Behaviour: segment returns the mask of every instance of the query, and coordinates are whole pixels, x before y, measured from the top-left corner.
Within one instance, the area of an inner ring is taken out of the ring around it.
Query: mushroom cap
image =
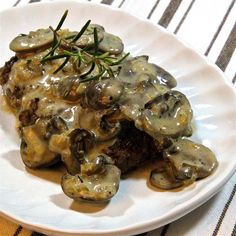
[[[189,128],[192,117],[192,110],[189,102],[185,95],[177,91],[171,90],[164,94],[157,97],[150,101],[145,105],[145,109],[142,114],[142,115],[138,121],[137,125],[142,127],[141,128],[155,139],[164,136],[177,137],[182,135],[186,132],[184,131]]]
[[[39,29],[35,31],[31,31],[28,35],[23,34],[18,36],[11,41],[10,46],[9,46],[12,51],[17,52],[23,52],[34,51],[47,45],[48,45],[53,42],[53,32],[51,31],[52,30],[48,28],[46,29]]]
[[[115,55],[123,53],[124,45],[122,41],[119,37],[109,33],[105,32],[103,33],[104,37],[100,43],[99,44],[99,49],[104,52],[108,52]]]
[[[194,174],[196,179],[198,179],[206,177],[212,173],[218,165],[217,159],[212,151],[208,148],[201,144],[198,144],[186,139],[181,139],[173,143],[175,148],[171,147],[163,152],[164,156],[167,160],[168,159],[176,173],[176,177],[180,179],[186,179],[191,178]]]
[[[124,87],[122,83],[119,80],[115,79],[105,79],[98,82],[94,82],[89,84],[86,89],[85,92],[85,101],[86,105],[93,109],[97,110],[106,108],[110,107],[116,103],[119,99],[122,94]]]
[[[63,176],[61,182],[62,188],[65,194],[71,198],[75,200],[83,199],[93,201],[106,201],[113,197],[117,192],[119,187],[120,177],[121,172],[117,167],[112,164],[108,163],[105,158],[98,157],[94,162],[90,163],[86,163],[81,165],[81,172],[74,176],[67,174]],[[97,159],[100,158],[100,160]]]
[[[21,146],[20,150],[22,159],[25,165],[30,168],[38,168],[42,167],[49,166],[59,161],[60,159],[58,154],[50,150],[49,151],[48,142],[44,137],[45,133],[44,130],[46,129],[45,125],[46,125],[45,121],[43,120],[38,119],[34,125],[30,126],[23,127],[21,132],[22,138]]]

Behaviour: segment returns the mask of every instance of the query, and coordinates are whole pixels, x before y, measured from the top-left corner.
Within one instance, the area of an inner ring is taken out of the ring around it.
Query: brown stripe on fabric
[[[148,19],[150,19],[152,15],[160,1],[161,0],[157,0],[153,7],[152,8],[147,18]]]
[[[229,14],[235,3],[235,0],[232,0],[232,1],[227,10],[225,15],[224,16],[213,37],[205,53],[206,57],[208,55],[212,47],[220,32]]]
[[[159,24],[163,26],[163,27],[167,27],[172,19],[175,13],[180,5],[182,1],[183,0],[171,0],[169,4],[165,10],[161,18],[158,23]]]
[[[112,4],[114,0],[102,0],[101,3],[105,4],[110,5]]]
[[[216,63],[220,68],[224,72],[232,56],[236,46],[236,23],[235,23],[224,45],[216,61]]]
[[[122,1],[118,7],[119,8],[121,8],[125,1],[126,0],[122,0]]]
[[[164,226],[161,232],[160,236],[165,236],[169,228],[170,224],[168,224]]]
[[[18,236],[22,229],[22,226],[19,226],[16,230],[14,234],[12,235],[14,236]]]
[[[145,236],[149,233],[145,232],[147,233],[144,233],[136,235],[134,236]]]
[[[236,184],[235,184],[233,189],[228,200],[225,205],[218,221],[214,231],[212,235],[212,236],[216,236],[219,230],[224,218],[227,211],[231,202],[232,201],[236,191]]]
[[[13,7],[17,6],[20,2],[22,0],[18,0],[14,3]]]
[[[190,4],[184,14],[176,28],[174,32],[176,34],[179,30],[187,16],[191,9],[195,1],[196,0],[192,0]]]
[[[31,236],[46,236],[46,235],[36,232],[32,232]]]
[[[232,81],[233,85],[236,81],[236,72]]]
[[[236,236],[236,222],[232,231],[231,236]]]
[[[41,2],[40,1],[40,0],[30,0],[29,3]]]

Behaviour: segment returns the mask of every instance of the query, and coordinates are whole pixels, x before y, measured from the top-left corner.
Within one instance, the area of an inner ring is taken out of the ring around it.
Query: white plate
[[[208,146],[216,153],[219,163],[219,167],[213,175],[190,186],[179,192],[157,192],[148,187],[146,181],[147,173],[135,173],[129,178],[121,182],[120,189],[117,195],[106,205],[92,205],[84,203],[75,203],[63,194],[60,185],[60,170],[46,171],[32,171],[26,170],[20,159],[19,150],[19,142],[15,129],[15,122],[13,116],[1,110],[0,117],[0,204],[1,214],[27,227],[45,233],[76,235],[124,235],[140,233],[166,224],[186,214],[206,201],[216,193],[228,180],[236,168],[236,148],[235,144],[236,126],[236,98],[234,90],[225,82],[223,74],[216,66],[212,65],[186,45],[180,42],[177,38],[160,27],[149,22],[141,20],[127,13],[96,4],[65,1],[29,5],[4,11],[0,13],[1,64],[14,54],[8,50],[8,42],[17,34],[27,32],[34,29],[51,25],[56,25],[65,9],[69,9],[69,15],[64,26],[73,29],[77,29],[89,19],[104,26],[108,32],[112,32],[120,36],[125,44],[125,50],[135,55],[148,54],[152,61],[165,68],[178,79],[178,89],[186,94],[190,100],[194,113],[196,130],[193,139]]]

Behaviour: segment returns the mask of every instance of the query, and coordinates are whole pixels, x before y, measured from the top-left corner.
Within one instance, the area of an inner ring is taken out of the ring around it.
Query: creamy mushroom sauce
[[[115,164],[114,160],[106,155],[104,150],[114,144],[122,128],[122,122],[127,121],[134,124],[136,128],[148,134],[152,139],[158,153],[163,152],[164,165],[155,167],[150,176],[151,185],[164,189],[171,189],[185,185],[210,175],[217,166],[217,161],[212,151],[202,145],[194,143],[184,138],[192,134],[191,128],[192,110],[189,102],[185,95],[178,91],[172,89],[177,86],[175,78],[161,67],[148,62],[148,56],[128,57],[116,65],[109,65],[109,69],[98,78],[90,81],[81,83],[84,75],[89,71],[90,76],[96,76],[99,72],[99,64],[93,67],[87,62],[92,54],[84,54],[85,58],[78,67],[77,61],[71,56],[62,69],[56,73],[57,68],[64,62],[64,58],[42,62],[52,49],[54,40],[53,31],[49,29],[41,29],[17,36],[10,44],[10,49],[16,52],[16,56],[1,69],[1,83],[6,100],[19,120],[19,133],[22,141],[21,148],[21,157],[26,166],[30,168],[38,168],[50,166],[59,161],[63,161],[69,173],[62,177],[62,188],[66,195],[74,199],[84,199],[96,201],[108,200],[115,195],[119,187],[121,171]],[[96,39],[99,43],[98,48],[99,55],[109,56],[114,59],[119,59],[124,55],[123,51],[124,45],[120,38],[105,31],[104,27],[91,23],[74,45],[83,54],[83,47],[93,49]],[[59,29],[56,35],[63,41],[53,52],[56,56],[68,49],[66,38],[72,38],[79,32]],[[97,40],[95,36],[95,27],[97,31]],[[106,60],[102,60],[98,62],[104,64]],[[156,158],[161,158],[158,154]]]

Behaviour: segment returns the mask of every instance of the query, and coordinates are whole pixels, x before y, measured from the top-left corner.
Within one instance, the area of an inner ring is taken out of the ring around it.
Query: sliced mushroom
[[[115,122],[114,119],[111,123],[109,120],[109,116],[116,112],[116,108],[112,108],[101,110],[95,110],[87,108],[82,108],[81,106],[78,110],[77,117],[78,115],[78,120],[76,125],[81,129],[89,130],[90,131],[95,135],[96,141],[105,141],[109,140],[113,138],[118,134],[120,130],[120,126],[119,121]]]
[[[105,157],[102,162],[97,159],[92,163],[87,163],[81,166],[82,172],[74,176],[67,174],[62,177],[61,185],[64,192],[67,196],[75,200],[83,199],[93,201],[106,201],[110,199],[115,195],[119,188],[120,176],[121,172],[117,167],[112,164],[108,162],[104,161]],[[98,158],[102,159],[100,155]]]
[[[86,47],[90,47],[94,45],[94,28],[98,29],[97,30],[98,41],[101,42],[103,40],[104,36],[104,28],[102,26],[94,24],[90,24],[84,33],[76,42],[76,46],[83,48]]]
[[[18,36],[11,41],[10,45],[10,49],[15,52],[23,52],[34,51],[50,44],[53,40],[53,32],[51,31],[52,30],[48,28],[46,29],[39,29],[35,31],[31,31],[28,35],[23,34]]]
[[[78,76],[76,75],[74,76],[68,76],[60,79],[60,81],[58,85],[58,90],[60,97],[67,101],[72,102],[78,102],[79,99],[81,95],[79,90],[78,89],[80,85],[80,80]]]
[[[115,104],[119,99],[122,93],[124,88],[122,83],[119,81],[115,79],[106,79],[98,82],[92,83],[90,83],[85,91],[85,103],[91,108],[97,110],[107,108]]]
[[[139,57],[130,58],[123,63],[119,74],[119,78],[124,82],[131,83],[139,83],[143,81],[151,80],[154,86],[158,88],[160,84],[164,85],[170,88],[176,87],[177,82],[176,81],[176,80],[171,74],[161,67],[154,64],[148,62],[148,56],[137,56]]]
[[[109,33],[104,32],[104,36],[103,40],[99,43],[99,49],[104,52],[108,52],[116,55],[122,53],[124,48],[124,45],[122,41],[119,37]]]
[[[190,104],[185,95],[177,91],[170,91],[162,95],[158,96],[149,102],[145,104],[145,109],[139,119],[135,123],[137,127],[145,131],[155,139],[166,137],[177,137],[184,134],[186,129],[190,126],[190,124],[192,117],[192,112]]]
[[[145,80],[138,83],[130,85],[126,85],[124,92],[122,96],[118,102],[120,106],[119,105],[121,112],[128,118],[126,119],[132,120],[138,122],[139,117],[141,116],[143,111],[145,108],[145,104],[156,97],[161,95],[164,94],[169,91],[168,87],[163,85],[155,86],[155,84],[150,80]]]
[[[174,142],[173,146],[168,149],[164,151],[164,155],[169,161],[173,167],[177,179],[188,179],[192,178],[199,179],[206,177],[214,171],[218,164],[217,160],[213,152],[208,148],[200,144],[198,144],[186,139],[181,139],[175,142]]]
[[[157,77],[159,81],[163,84],[164,84],[170,88],[173,88],[177,86],[177,82],[175,78],[167,71],[161,67],[156,65],[155,65],[157,72]]]
[[[109,117],[109,115],[107,114],[103,116],[102,117],[100,121],[99,126],[97,128],[97,140],[102,141],[106,141],[116,137],[120,131],[121,130],[121,126],[119,122],[120,121],[114,122],[109,122],[109,120],[105,117]]]
[[[21,156],[24,163],[27,167],[32,168],[36,168],[48,166],[53,164],[59,161],[60,159],[57,153],[50,151],[48,147],[48,142],[44,139],[45,121],[43,120],[38,119],[36,123],[35,124],[31,126],[23,127],[21,131],[22,138],[21,149]]]
[[[148,57],[146,56],[137,56],[139,57],[130,58],[123,63],[119,74],[118,76],[120,80],[126,83],[136,83],[149,79],[150,75],[153,79],[154,78],[157,76],[157,73],[155,65],[153,64],[148,63]]]
[[[59,116],[54,116],[54,117],[50,119],[46,126],[46,130],[45,135],[44,134],[45,139],[50,139],[51,136],[55,134],[60,134],[65,132],[69,129],[68,128],[65,121]]]
[[[172,189],[177,188],[183,185],[183,183],[182,181],[175,178],[172,171],[168,165],[162,167],[160,167],[152,171],[150,175],[150,183],[154,186],[161,189],[168,190]]]
[[[49,149],[54,152],[61,154],[61,158],[64,163],[66,167],[68,172],[73,175],[79,173],[82,162],[83,164],[86,160],[85,157],[90,149],[92,149],[94,144],[94,136],[89,132],[85,130],[78,129],[74,129],[72,132],[68,131],[61,134],[55,134],[51,136],[49,143]]]
[[[72,174],[74,174],[79,173],[80,169],[80,163],[73,155],[71,151],[71,148],[70,139],[67,132],[66,132],[62,134],[55,134],[50,137],[49,144],[49,150],[60,154],[62,160],[66,167],[68,172]]]
[[[84,129],[75,129],[69,134],[70,140],[70,147],[73,157],[77,159],[79,163],[83,163],[84,161],[84,157],[88,152],[95,144],[95,139],[94,135],[90,132]]]

